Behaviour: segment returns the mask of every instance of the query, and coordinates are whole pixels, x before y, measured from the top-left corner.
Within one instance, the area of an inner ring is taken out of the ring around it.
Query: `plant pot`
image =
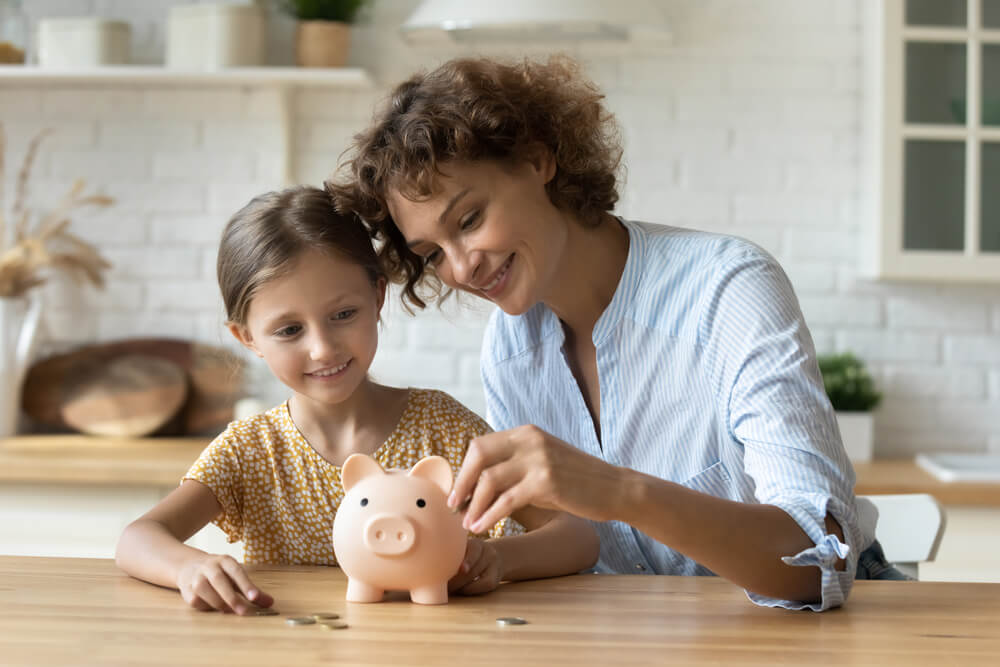
[[[862,462],[871,461],[873,457],[874,423],[873,414],[869,412],[837,412],[836,417],[844,446],[850,460],[854,462]]]
[[[300,21],[297,26],[296,45],[296,60],[298,65],[302,67],[343,67],[348,61],[350,38],[350,25],[342,22],[315,20],[317,21]]]

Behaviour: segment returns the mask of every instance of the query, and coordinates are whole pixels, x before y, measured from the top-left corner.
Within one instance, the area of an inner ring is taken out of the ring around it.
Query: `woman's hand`
[[[470,443],[463,464],[448,500],[448,505],[454,509],[471,496],[463,523],[467,530],[478,533],[527,505],[563,511],[586,518],[601,521],[614,518],[617,505],[622,503],[623,487],[621,469],[584,453],[567,443],[531,425],[476,437]]]
[[[176,584],[183,598],[190,606],[203,611],[215,610],[243,615],[252,615],[256,609],[272,606],[274,600],[271,596],[259,590],[252,582],[241,564],[230,556],[209,554],[205,557],[189,559],[179,571]]]
[[[449,593],[456,593],[466,595],[475,595],[489,592],[497,588],[501,579],[502,567],[501,560],[497,551],[490,543],[479,538],[469,537],[467,543],[466,553],[459,571],[449,582],[448,587]]]

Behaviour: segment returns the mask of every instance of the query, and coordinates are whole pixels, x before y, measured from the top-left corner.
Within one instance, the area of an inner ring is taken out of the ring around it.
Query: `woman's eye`
[[[461,230],[465,230],[470,228],[476,224],[476,222],[479,220],[480,214],[478,210],[471,213],[461,220],[459,225]]]
[[[356,313],[356,309],[347,309],[349,310],[340,311],[336,313],[333,317],[334,320],[344,320],[348,319]]]
[[[287,338],[295,335],[301,331],[301,327],[298,325],[291,325],[278,330],[275,332],[275,336]]]
[[[438,249],[424,256],[424,261],[425,265],[437,265],[441,258],[442,254],[440,249]]]

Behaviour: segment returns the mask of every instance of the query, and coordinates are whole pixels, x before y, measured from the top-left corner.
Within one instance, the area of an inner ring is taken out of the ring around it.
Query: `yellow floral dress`
[[[336,561],[332,544],[332,523],[343,494],[339,467],[322,458],[308,443],[292,421],[286,402],[264,413],[231,423],[202,453],[183,478],[198,481],[212,490],[223,510],[213,521],[225,532],[230,542],[243,541],[245,563],[334,565]],[[396,428],[372,456],[385,468],[408,469],[425,456],[439,455],[447,459],[457,476],[470,439],[491,431],[485,421],[443,391],[410,388],[407,405]],[[492,537],[521,532],[521,527],[511,519],[503,519],[489,532]]]

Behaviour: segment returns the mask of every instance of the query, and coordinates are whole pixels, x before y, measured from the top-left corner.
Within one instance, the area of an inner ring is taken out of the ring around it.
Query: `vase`
[[[317,20],[315,21],[300,21],[297,26],[296,45],[296,62],[301,67],[340,67],[345,65],[348,59],[350,40],[350,25],[342,22]]]
[[[0,437],[7,437],[16,434],[20,415],[21,389],[34,349],[42,307],[41,298],[35,295],[30,297],[16,298],[0,297]]]
[[[869,412],[837,412],[836,417],[844,447],[851,462],[864,462],[871,461],[873,457],[874,423],[873,414]]]

